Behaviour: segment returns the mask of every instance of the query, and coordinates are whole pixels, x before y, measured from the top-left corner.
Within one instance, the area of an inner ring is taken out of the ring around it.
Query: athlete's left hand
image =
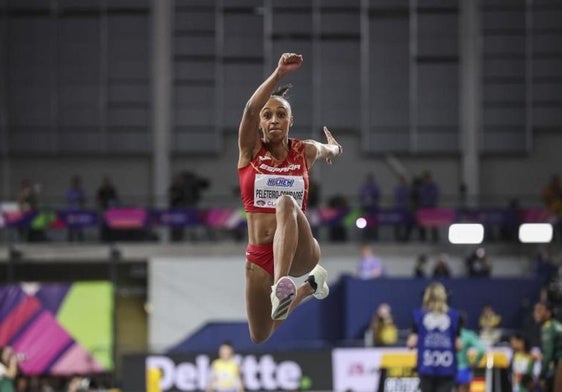
[[[338,153],[333,155],[334,157],[342,154],[343,150],[341,146],[333,136],[329,130],[325,125],[323,128],[327,141],[327,144],[334,145],[338,146]],[[332,162],[332,157],[331,155],[327,155],[326,158],[326,162],[329,164],[333,163]]]

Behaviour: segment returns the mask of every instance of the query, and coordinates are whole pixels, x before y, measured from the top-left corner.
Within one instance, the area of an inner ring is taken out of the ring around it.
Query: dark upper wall
[[[459,88],[459,11],[457,2],[422,0],[417,10],[409,10],[408,1],[371,0],[368,9],[361,9],[359,0],[330,0],[317,7],[306,1],[273,1],[270,9],[257,0],[227,1],[220,10],[210,1],[176,0],[173,34],[173,144],[175,169],[195,168],[214,181],[210,192],[226,195],[237,182],[235,177],[226,179],[219,172],[236,160],[233,137],[245,101],[266,73],[270,72],[281,52],[289,50],[304,53],[305,66],[288,81],[295,85],[292,95],[295,117],[295,137],[319,136],[322,124],[333,128],[346,144],[346,152],[336,168],[314,170],[323,182],[327,173],[342,180],[337,184],[326,181],[322,190],[329,195],[341,189],[355,189],[363,174],[373,169],[389,195],[396,178],[383,159],[385,152],[398,152],[413,175],[430,168],[446,193],[455,198],[460,181]],[[62,191],[73,172],[85,173],[93,190],[104,174],[112,175],[129,194],[150,199],[151,114],[150,75],[150,0],[80,1],[9,0],[4,2],[0,19],[3,88],[0,94],[0,157],[10,156],[10,167],[0,175],[9,175],[0,184],[9,187],[0,194],[14,194],[20,179],[28,176],[48,185],[45,191],[54,195]],[[562,8],[556,0],[533,2],[531,14],[523,1],[481,1],[483,152],[508,152],[510,156],[487,154],[482,164],[482,195],[534,195],[561,161],[555,148],[562,125],[562,35],[558,27]],[[504,174],[513,171],[529,178],[525,184]],[[409,35],[411,20],[417,20],[417,28]]]

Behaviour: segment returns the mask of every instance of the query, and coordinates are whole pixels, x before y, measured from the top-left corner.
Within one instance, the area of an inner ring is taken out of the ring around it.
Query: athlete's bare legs
[[[271,305],[270,296],[273,279],[269,273],[262,268],[250,262],[246,262],[246,307],[249,325],[250,336],[253,342],[258,343],[264,342],[272,335],[275,330],[284,320],[272,320],[271,315]],[[289,313],[307,297],[314,293],[314,289],[306,282],[298,288],[296,296],[290,306]]]
[[[273,243],[274,267],[274,278],[260,266],[246,262],[246,304],[250,333],[253,342],[259,343],[268,339],[283,320],[273,320],[271,316],[272,306],[270,298],[272,285],[284,276],[301,276],[310,272],[317,265],[320,255],[320,249],[318,243],[314,237],[307,219],[295,200],[289,196],[283,196],[278,199],[276,210],[277,225]],[[312,295],[315,291],[308,282],[304,282],[298,289],[288,309],[288,315],[307,297]]]

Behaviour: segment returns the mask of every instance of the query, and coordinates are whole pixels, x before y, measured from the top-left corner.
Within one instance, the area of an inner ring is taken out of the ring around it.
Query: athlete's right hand
[[[303,61],[303,56],[299,54],[293,53],[283,53],[280,58],[278,64],[278,71],[281,76],[294,71],[300,67]]]

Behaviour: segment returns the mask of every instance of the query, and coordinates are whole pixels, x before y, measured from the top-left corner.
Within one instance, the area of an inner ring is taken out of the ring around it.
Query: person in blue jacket
[[[413,311],[413,323],[412,330],[407,340],[407,346],[412,349],[417,349],[417,363],[416,368],[420,381],[419,385],[421,392],[451,392],[454,388],[457,371],[457,351],[461,348],[460,335],[460,317],[458,311],[449,307],[448,302],[448,292],[440,282],[432,282],[424,289],[422,307]]]

